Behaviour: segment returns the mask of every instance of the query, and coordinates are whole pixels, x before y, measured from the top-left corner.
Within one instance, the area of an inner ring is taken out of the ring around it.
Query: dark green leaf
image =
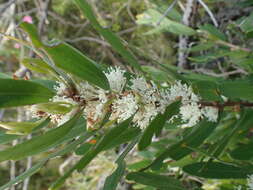
[[[26,157],[46,151],[51,148],[57,145],[65,140],[66,136],[71,130],[74,126],[76,122],[79,115],[78,115],[73,118],[67,122],[63,124],[63,125],[51,130],[40,136],[33,137],[33,138],[17,145],[9,148],[2,151],[0,151],[0,163],[1,161],[10,160],[19,160]]]
[[[186,146],[196,148],[201,145],[204,141],[215,129],[218,124],[213,122],[209,122],[203,119],[200,123],[193,127],[189,134],[184,137],[184,139],[170,146],[157,157],[152,163],[149,167],[155,167],[160,166],[163,160],[169,157],[175,160],[178,160],[186,156],[192,152],[193,150],[189,148]]]
[[[53,184],[51,185],[50,190],[55,190],[60,188],[61,186],[65,181],[72,173],[74,171],[77,169],[80,171],[81,170],[87,166],[99,153],[105,149],[105,147],[111,147],[115,138],[122,133],[127,129],[132,119],[133,118],[131,118],[127,120],[118,125],[119,126],[114,127],[107,132],[100,140],[95,147],[92,148],[87,152],[86,153],[79,162],[78,162],[71,168],[60,178]]]
[[[27,170],[23,173],[12,180],[10,181],[6,184],[0,187],[0,190],[4,190],[9,187],[22,181],[28,177],[32,176],[34,174],[39,171],[39,170],[46,162],[48,160],[57,156],[61,156],[68,153],[69,152],[73,151],[77,146],[88,138],[92,135],[92,133],[88,133],[81,137],[77,140],[67,145],[62,149],[49,155],[48,157],[43,159],[38,163],[34,165],[29,169]]]
[[[204,81],[200,81],[194,82],[193,81],[192,86],[195,92],[199,94],[201,96],[202,100],[207,101],[220,101],[222,100],[219,94],[219,91],[218,86],[215,82],[207,81],[206,81],[202,80]]]
[[[247,176],[253,173],[252,169],[251,171],[246,168],[243,168],[227,164],[216,162],[199,162],[201,163],[196,163],[184,166],[183,169],[183,170],[191,175],[207,178],[214,179],[226,179],[247,178]]]
[[[235,81],[225,81],[223,82],[219,85],[220,93],[225,96],[229,98],[230,99],[235,100],[242,99],[240,100],[252,101],[253,99],[253,89],[252,87],[253,83],[249,82],[251,81],[241,80],[237,80]]]
[[[180,182],[180,181],[177,180],[171,177],[156,174],[152,173],[136,172],[132,172],[134,173],[130,173],[127,175],[127,179],[130,180],[134,181],[138,183],[154,187],[164,190],[170,190],[168,189],[179,190],[184,190],[184,188]]]
[[[89,150],[84,156],[77,164],[77,169],[80,170],[81,170],[88,165],[90,161],[98,154],[102,151],[115,146],[119,145],[114,142],[114,139],[117,139],[117,137],[124,133],[124,132],[128,127],[132,119],[131,117],[130,119],[129,119],[114,127],[105,134],[100,140],[94,148]],[[122,141],[118,142],[121,143],[122,143]]]
[[[104,185],[103,190],[114,190],[116,189],[118,184],[123,176],[126,168],[126,164],[124,160],[124,159],[127,155],[134,147],[138,141],[139,139],[139,137],[136,137],[125,149],[120,155],[117,159],[116,162],[118,165],[117,169],[109,176],[107,177]]]
[[[37,48],[41,48],[46,51],[46,52],[54,63],[58,67],[79,77],[104,89],[108,90],[109,88],[109,84],[107,79],[105,75],[98,67],[95,62],[90,59],[84,55],[79,51],[77,49],[66,43],[61,43],[56,45],[48,46],[45,45],[41,43],[39,38],[37,34],[37,31],[34,25],[32,24],[27,23],[23,23],[21,26],[29,35],[33,43]],[[40,63],[41,64],[45,67],[44,61],[40,62],[40,61],[36,63]],[[51,69],[49,70],[53,72],[55,71],[50,68],[52,67],[46,67],[46,69]]]
[[[104,185],[103,190],[114,190],[116,189],[118,184],[120,180],[124,174],[124,172],[126,168],[126,164],[124,160],[120,162],[119,161],[117,169],[113,172],[113,174],[107,177]]]
[[[54,97],[54,93],[47,88],[39,84],[34,83],[34,82],[23,80],[2,79],[0,79],[0,108],[7,107],[21,106],[34,104],[48,102],[50,98]]]
[[[74,152],[78,155],[83,155],[88,152],[88,151],[93,145],[89,143],[86,143],[82,145]]]
[[[160,133],[166,121],[172,117],[172,116],[177,114],[179,110],[180,103],[181,102],[177,101],[168,106],[165,111],[164,114],[158,114],[151,122],[145,130],[138,145],[139,150],[143,150],[152,143],[152,138],[155,133],[158,134]]]
[[[239,160],[251,160],[253,157],[253,142],[250,142],[252,143],[242,145],[232,151],[230,154],[232,157],[233,158]]]
[[[51,47],[44,47],[44,48],[50,57],[58,67],[83,79],[104,89],[108,90],[110,87],[109,88],[109,83],[105,75],[98,67],[94,61],[84,55],[79,51],[73,47],[66,43],[62,43]]]
[[[4,133],[5,132],[0,132],[0,144],[4,144],[12,141],[13,140],[19,138],[17,137],[21,137],[17,135],[12,135]]]
[[[128,143],[126,142],[130,141],[136,137],[141,133],[141,129],[137,127],[133,127],[131,126],[125,130],[114,138],[114,140],[108,144],[108,145],[104,147],[104,150],[109,149],[110,149],[124,143]]]
[[[37,30],[35,26],[35,25],[27,23],[28,22],[24,22],[20,24],[20,26],[24,31],[28,33],[29,37],[30,38],[32,42],[35,47],[35,48],[39,48],[43,46],[43,44],[41,43],[39,35]]]
[[[243,110],[241,116],[241,118],[237,121],[235,125],[228,133],[229,134],[225,134],[223,138],[218,142],[216,147],[214,149],[212,155],[215,157],[217,157],[222,154],[222,153],[228,145],[230,141],[235,134],[243,128],[247,126],[243,125],[246,124],[249,118],[252,118],[252,114],[251,110]]]

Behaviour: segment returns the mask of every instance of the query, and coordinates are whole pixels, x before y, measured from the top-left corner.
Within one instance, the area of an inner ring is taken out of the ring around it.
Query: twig
[[[185,51],[186,48],[187,50],[187,46],[189,38],[188,36],[180,35],[179,40],[178,57],[178,66],[182,68],[186,68],[187,66],[187,60],[188,52]],[[192,0],[187,0],[187,1],[183,17],[182,22],[187,26],[191,25],[190,24],[190,20],[193,10],[194,2],[196,1]]]
[[[228,47],[232,49],[233,50],[239,50],[247,52],[249,52],[249,53],[253,51],[251,49],[242,47],[232,44],[231,43],[220,40],[219,40],[217,41],[216,42],[216,43],[227,46]]]
[[[241,70],[236,70],[228,72],[226,72],[218,74],[213,72],[209,70],[201,69],[201,68],[199,69],[195,69],[196,72],[199,72],[210,76],[219,77],[227,77],[231,75],[240,74],[249,74],[245,71],[240,69]]]
[[[23,185],[23,189],[21,190],[28,190],[29,185],[30,177],[28,177],[24,180]],[[30,155],[27,159],[26,171],[27,170],[29,170],[32,166],[32,158]],[[28,135],[27,139],[31,139],[32,137],[31,133],[30,135]]]
[[[160,17],[156,24],[157,26],[161,24],[162,20],[167,16],[170,11],[171,11],[178,1],[179,0],[174,0],[172,3],[167,9],[161,17],[161,19]]]
[[[47,18],[47,14],[50,1],[51,0],[46,0],[46,1],[42,3],[41,8],[41,18],[38,25],[38,29],[39,35],[41,35],[43,28],[44,25]]]
[[[10,180],[11,180],[15,179],[16,175],[16,161],[15,160],[11,160],[10,163]],[[16,146],[14,145],[18,144],[18,140],[15,140],[12,142],[12,146]],[[10,190],[15,190],[16,189],[14,185],[12,186],[11,186]]]
[[[226,107],[242,106],[243,107],[253,107],[253,103],[248,102],[244,102],[238,101],[240,102],[231,101],[229,101],[224,103],[214,102],[200,102],[198,103],[202,106],[206,106],[215,107],[221,109],[221,110],[225,108]]]
[[[204,8],[210,17],[215,26],[218,27],[218,21],[217,23],[216,19],[209,8],[202,0],[198,0],[198,1]]]
[[[5,4],[3,8],[0,9],[0,17],[6,10],[7,9],[14,3],[15,3],[16,0],[11,0]]]

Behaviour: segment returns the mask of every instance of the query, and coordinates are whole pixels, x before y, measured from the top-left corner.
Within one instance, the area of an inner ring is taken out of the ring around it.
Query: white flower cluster
[[[172,100],[176,98],[177,97],[181,97],[182,102],[182,106],[180,108],[180,115],[182,119],[185,123],[182,127],[190,127],[196,125],[201,118],[206,117],[208,121],[215,122],[217,121],[218,115],[218,109],[214,107],[203,107],[203,109],[199,103],[201,99],[201,98],[194,93],[191,87],[181,83],[182,82],[178,81],[173,85],[171,86],[169,95]]]
[[[113,68],[111,66],[105,74],[110,84],[111,91],[106,91],[98,87],[93,86],[86,82],[78,84],[76,87],[77,92],[74,94],[68,93],[69,88],[63,83],[59,83],[55,88],[57,95],[52,98],[51,102],[58,103],[64,103],[72,106],[75,108],[79,106],[83,108],[84,115],[87,121],[87,128],[97,128],[108,115],[110,123],[121,122],[133,116],[133,123],[143,129],[152,121],[158,113],[163,113],[168,105],[181,98],[182,104],[179,115],[176,117],[181,117],[186,126],[192,126],[205,116],[209,121],[216,122],[218,115],[218,109],[211,107],[205,107],[203,108],[199,105],[200,97],[193,93],[192,88],[178,81],[176,83],[165,90],[159,90],[153,81],[149,82],[143,77],[132,78],[127,84],[127,79],[125,76],[125,71],[117,67]],[[73,115],[74,111],[71,111],[65,114],[50,114],[50,118],[56,122],[61,124],[69,119]],[[39,110],[35,109],[34,113],[39,113]]]

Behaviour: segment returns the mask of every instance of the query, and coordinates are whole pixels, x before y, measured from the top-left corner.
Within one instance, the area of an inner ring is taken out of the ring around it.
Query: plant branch
[[[162,21],[168,14],[173,8],[176,4],[178,1],[179,0],[174,0],[172,3],[167,9],[158,21],[156,25],[160,25]]]
[[[224,103],[214,102],[206,102],[202,101],[204,102],[199,102],[200,105],[203,106],[215,107],[222,110],[223,109],[226,107],[242,106],[243,107],[253,107],[253,103],[249,102],[245,102],[239,101],[238,102],[234,101],[228,101]]]
[[[203,7],[206,11],[210,17],[215,26],[218,27],[218,23],[215,18],[208,6],[201,0],[198,0],[198,1]]]

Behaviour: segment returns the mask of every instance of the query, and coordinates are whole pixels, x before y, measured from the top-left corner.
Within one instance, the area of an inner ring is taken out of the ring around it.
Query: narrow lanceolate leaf
[[[0,144],[4,144],[12,141],[13,140],[18,138],[19,137],[21,136],[17,135],[13,135],[7,134],[4,132],[0,132]]]
[[[52,67],[51,67],[45,62],[41,59],[35,58],[23,58],[25,59],[21,60],[21,64],[22,64],[27,68],[32,71],[38,72],[39,73],[48,74],[52,73],[54,74],[55,72]]]
[[[51,185],[50,190],[56,190],[60,188],[65,181],[75,170],[79,170],[79,171],[85,168],[100,152],[110,147],[112,148],[112,145],[116,146],[120,144],[116,144],[113,142],[115,138],[124,132],[128,127],[132,119],[132,118],[129,119],[123,122],[117,126],[108,131],[101,139],[97,144],[96,146],[90,149],[86,153],[79,162],[78,162],[71,168],[60,178],[53,184]]]
[[[138,145],[139,150],[142,150],[149,146],[151,144],[153,135],[156,133],[159,134],[163,127],[166,121],[172,117],[174,115],[178,113],[179,109],[180,102],[177,101],[168,106],[164,113],[163,114],[159,114],[153,119],[149,125],[145,130]]]
[[[216,162],[199,162],[201,163],[196,163],[184,166],[183,169],[186,172],[191,175],[207,178],[214,179],[228,179],[235,178],[233,179],[239,178],[237,179],[243,178],[247,178],[248,175],[253,174],[253,170],[247,169],[248,168],[243,168],[227,164]]]
[[[235,159],[240,160],[252,160],[253,158],[253,142],[250,142],[252,143],[242,145],[232,151],[231,150],[230,156]]]
[[[10,134],[18,134],[16,135],[21,134],[19,135],[25,134],[29,134],[33,129],[41,124],[44,120],[38,120],[40,121],[32,122],[0,122],[0,127],[8,130],[7,133]]]
[[[215,158],[216,157],[220,156],[225,149],[228,145],[230,141],[236,133],[245,127],[249,119],[252,118],[252,114],[251,110],[242,110],[241,118],[236,122],[235,126],[233,126],[233,128],[222,138],[214,149],[212,154]]]
[[[190,148],[196,148],[201,145],[204,141],[214,130],[218,124],[213,122],[209,122],[203,119],[200,123],[195,126],[194,127],[191,132],[180,141],[170,146],[155,159],[149,167],[153,167],[160,166],[164,159],[168,158],[169,157],[175,160],[179,160],[191,153],[194,151]]]
[[[45,51],[47,52],[49,56],[57,66],[65,71],[77,76],[87,81],[104,89],[108,90],[109,88],[109,84],[107,79],[105,75],[98,67],[94,61],[84,55],[79,51],[70,45],[66,43],[62,43],[51,47],[48,47],[44,46]]]
[[[51,148],[63,141],[65,137],[71,130],[74,126],[79,116],[80,115],[78,115],[73,118],[67,122],[63,124],[63,125],[51,130],[40,136],[33,137],[33,138],[17,145],[9,148],[2,151],[0,151],[0,163],[1,161],[10,160],[19,160],[26,157],[46,151]]]
[[[20,27],[27,32],[29,36],[31,41],[35,48],[39,48],[43,46],[42,41],[41,43],[40,38],[37,30],[35,26],[35,25],[27,23],[28,22],[24,22],[20,24]]]
[[[233,81],[225,81],[220,84],[219,89],[220,87],[220,92],[222,95],[227,97],[232,100],[238,100],[253,101],[253,90],[252,86],[253,84],[251,81],[243,80],[237,80]]]
[[[137,183],[138,183],[150,186],[163,190],[173,189],[174,190],[185,190],[180,181],[177,180],[171,177],[155,174],[153,173],[139,172],[128,173],[127,178],[129,180],[134,181]]]
[[[120,38],[109,30],[110,29],[104,28],[103,28],[97,20],[93,12],[91,7],[86,0],[74,0],[82,12],[91,23],[92,25],[97,31],[101,35],[111,44],[112,48],[116,51],[132,66],[139,70],[142,70],[137,60],[134,56],[123,44]]]
[[[104,89],[109,90],[109,84],[107,79],[105,75],[98,67],[95,62],[88,58],[75,48],[70,45],[66,43],[61,43],[56,45],[50,46],[43,44],[40,40],[38,34],[37,36],[37,31],[34,25],[27,23],[22,23],[21,28],[27,32],[31,40],[35,47],[44,50],[55,64],[57,66],[65,71],[77,76],[87,81]],[[39,62],[40,65],[43,62]],[[42,67],[45,68],[45,65]],[[53,72],[53,70],[49,70]]]
[[[10,187],[13,185],[15,185],[38,172],[41,167],[46,163],[46,161],[57,156],[61,156],[66,154],[72,151],[80,144],[85,140],[90,137],[92,133],[86,133],[86,134],[73,142],[67,145],[62,149],[56,152],[50,154],[45,158],[41,160],[23,173],[15,178],[4,185],[0,187],[0,190],[5,190],[5,189]]]
[[[124,174],[126,168],[126,164],[124,160],[122,160],[122,161],[118,163],[118,167],[117,168],[113,173],[113,174],[107,177],[104,185],[103,190],[114,190],[118,187],[117,186],[120,181],[120,180]]]
[[[34,104],[48,102],[50,98],[54,97],[54,92],[49,90],[49,89],[39,84],[30,81],[20,80],[4,79],[0,79],[0,108],[9,107],[21,106]]]
[[[136,137],[132,142],[128,144],[128,145],[125,149],[120,155],[117,159],[116,162],[118,166],[116,170],[109,176],[106,179],[104,185],[103,190],[116,190],[117,188],[117,186],[124,174],[126,168],[126,164],[124,160],[127,155],[134,147],[138,141],[139,139],[139,137]]]
[[[122,143],[121,139],[117,144],[113,141],[119,136],[125,132],[130,124],[132,118],[129,119],[123,122],[117,126],[108,131],[109,132],[105,134],[94,148],[87,152],[84,156],[77,164],[77,169],[80,170],[87,166],[88,163],[98,154],[102,151],[108,149],[109,147],[112,148],[116,146],[121,144]]]

